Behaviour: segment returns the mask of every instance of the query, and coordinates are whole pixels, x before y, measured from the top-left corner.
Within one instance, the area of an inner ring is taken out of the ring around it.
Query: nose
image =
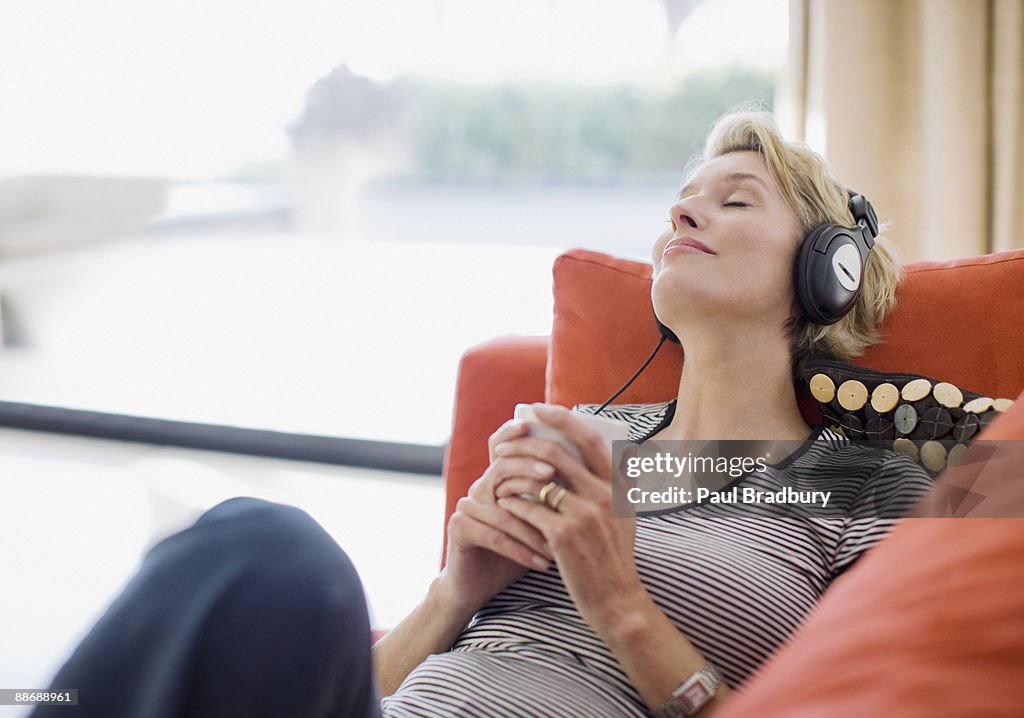
[[[669,210],[673,231],[676,231],[685,224],[691,227],[696,228],[703,226],[700,216],[697,212],[693,201],[689,199],[681,199],[673,203]]]

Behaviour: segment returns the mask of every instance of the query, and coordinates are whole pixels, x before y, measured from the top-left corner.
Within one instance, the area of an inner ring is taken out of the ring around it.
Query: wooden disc
[[[851,439],[860,439],[863,433],[863,424],[855,414],[849,413],[843,415],[840,422],[845,437]]]
[[[921,378],[910,381],[904,386],[901,392],[902,398],[907,401],[918,401],[929,395],[932,387],[931,382],[926,379]]]
[[[900,393],[897,387],[893,383],[886,382],[877,386],[872,393],[871,398],[871,406],[880,413],[886,413],[892,411],[896,406],[900,397]]]
[[[918,448],[914,442],[906,438],[897,438],[893,444],[893,450],[899,453],[906,454],[916,461],[918,458]]]
[[[1001,413],[1004,412],[1012,406],[1014,402],[1014,400],[1003,398],[993,400],[993,407],[996,411]]]
[[[882,416],[877,416],[868,420],[865,426],[865,433],[867,438],[873,440],[889,440],[894,438],[896,433],[893,423],[889,418]]]
[[[969,413],[965,413],[956,423],[953,428],[953,436],[958,441],[969,441],[977,431],[980,425],[980,418],[975,414]]]
[[[931,440],[925,442],[920,448],[921,462],[927,469],[933,472],[941,471],[946,466],[947,458],[947,453],[945,447],[938,441]]]
[[[959,408],[963,401],[963,395],[960,389],[954,385],[947,382],[941,382],[936,384],[933,390],[933,395],[940,404],[949,408]]]
[[[809,383],[809,388],[813,397],[820,403],[830,403],[835,397],[836,389],[833,381],[827,374],[819,373],[812,377]]]
[[[978,397],[964,404],[963,409],[967,412],[977,414],[982,413],[990,409],[993,404],[993,400],[988,397]]]
[[[957,465],[966,453],[968,448],[965,444],[957,443],[950,450],[947,459],[947,465],[951,467]]]
[[[857,380],[847,380],[838,388],[837,397],[841,406],[849,411],[856,411],[862,409],[867,402],[868,396],[868,391],[864,384]]]
[[[894,416],[894,424],[898,432],[905,435],[910,434],[916,427],[918,423],[918,413],[912,404],[904,404],[897,407]]]
[[[920,422],[921,429],[926,437],[933,439],[937,439],[946,435],[952,428],[954,423],[948,410],[942,407],[936,406],[925,411]]]

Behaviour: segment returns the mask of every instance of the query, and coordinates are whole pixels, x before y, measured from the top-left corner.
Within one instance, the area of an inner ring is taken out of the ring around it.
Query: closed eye
[[[728,207],[747,207],[751,206],[748,203],[740,201],[730,201],[723,204],[723,206]]]

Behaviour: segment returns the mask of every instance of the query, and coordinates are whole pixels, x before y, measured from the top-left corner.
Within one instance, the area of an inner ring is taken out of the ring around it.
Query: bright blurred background
[[[788,139],[805,140],[828,159],[840,178],[871,198],[906,260],[945,259],[1021,247],[1024,210],[1024,0],[350,0],[25,0],[6,4],[0,26],[0,563],[5,569],[0,605],[0,688],[42,688],[134,570],[147,547],[226,497],[250,495],[297,505],[311,513],[347,551],[361,574],[376,626],[392,626],[415,605],[439,566],[444,501],[440,456],[449,432],[458,358],[468,347],[500,334],[547,334],[551,324],[551,263],[563,249],[578,246],[645,258],[689,162],[717,116],[745,101],[773,108]],[[174,422],[192,422],[193,438],[246,436],[250,454],[272,439],[293,445],[277,459],[164,445]],[[333,464],[301,455],[311,438],[340,448]],[[0,716],[23,716],[26,708],[0,707]]]
[[[468,346],[502,333],[545,334],[550,328],[550,265],[560,251],[576,245],[644,258],[685,168],[716,116],[744,101],[771,106],[787,46],[787,0],[382,0],[219,1],[99,0],[87,4],[44,0],[9,8],[0,33],[0,280],[0,401],[278,431],[437,446],[447,441],[458,357]]]

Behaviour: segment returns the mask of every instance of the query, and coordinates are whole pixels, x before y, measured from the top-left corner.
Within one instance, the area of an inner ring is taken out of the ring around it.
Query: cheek
[[[737,271],[752,284],[756,284],[767,293],[775,294],[792,292],[793,270],[798,246],[791,237],[766,237],[762,234],[758,237],[752,237],[742,255],[743,268]]]
[[[794,277],[795,262],[798,246],[793,239],[788,239],[785,243],[780,246],[775,265],[776,281],[776,290],[784,297],[787,304],[791,304],[795,300]]]
[[[776,291],[781,291],[792,288],[793,264],[793,254],[785,251],[778,251],[765,261],[765,275],[766,279]]]

